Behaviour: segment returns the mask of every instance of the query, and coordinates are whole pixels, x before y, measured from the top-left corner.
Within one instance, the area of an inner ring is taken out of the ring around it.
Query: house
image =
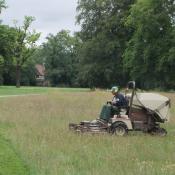
[[[37,86],[45,86],[45,66],[40,64],[36,64],[35,66],[36,72],[36,82]]]

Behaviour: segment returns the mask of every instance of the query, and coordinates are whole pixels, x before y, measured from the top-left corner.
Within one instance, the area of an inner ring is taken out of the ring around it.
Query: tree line
[[[61,30],[56,35],[50,34],[47,36],[46,41],[39,46],[36,46],[36,42],[41,34],[34,31],[29,30],[34,18],[25,16],[23,26],[19,26],[16,24],[12,27],[3,24],[3,18],[0,24],[0,84],[12,85],[16,83],[16,87],[20,87],[20,83],[24,85],[36,85],[35,74],[35,64],[43,64],[46,69],[46,78],[50,83],[51,86],[88,87],[92,88],[95,87],[105,88],[114,85],[124,86],[128,80],[135,80],[140,88],[150,89],[151,88],[175,89],[175,0],[107,0],[79,0],[77,6],[77,13],[76,22],[81,26],[81,30],[71,35],[69,31],[65,30]],[[0,0],[0,12],[7,7],[4,0]]]

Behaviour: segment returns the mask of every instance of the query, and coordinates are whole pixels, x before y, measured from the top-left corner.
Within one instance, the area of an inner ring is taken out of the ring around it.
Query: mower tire
[[[111,128],[111,134],[113,135],[120,136],[124,136],[128,134],[127,126],[123,123],[121,122],[118,123],[118,122],[114,124]]]
[[[163,128],[154,128],[151,132],[152,136],[153,135],[161,136],[162,137],[167,135],[167,131]]]

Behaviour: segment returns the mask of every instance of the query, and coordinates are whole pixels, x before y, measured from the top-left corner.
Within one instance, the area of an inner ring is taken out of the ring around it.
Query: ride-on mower
[[[78,124],[70,123],[69,125],[69,129],[80,133],[90,132],[91,133],[107,133],[114,134],[120,136],[124,136],[130,131],[141,131],[155,135],[164,136],[167,134],[167,131],[163,128],[160,127],[160,123],[164,123],[168,121],[169,117],[170,99],[164,96],[154,93],[140,93],[136,92],[135,84],[134,80],[127,83],[127,89],[129,89],[131,93],[125,93],[125,97],[128,101],[128,106],[119,109],[119,113],[111,116],[111,104],[109,103],[103,107],[99,118],[95,120],[91,121],[83,121]]]

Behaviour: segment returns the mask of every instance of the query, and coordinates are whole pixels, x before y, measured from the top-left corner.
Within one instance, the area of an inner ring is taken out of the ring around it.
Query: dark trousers
[[[100,115],[100,119],[101,119],[108,121],[111,117],[112,119],[113,115],[118,115],[120,112],[119,108],[115,106],[108,104],[106,106],[105,104],[102,108]]]

